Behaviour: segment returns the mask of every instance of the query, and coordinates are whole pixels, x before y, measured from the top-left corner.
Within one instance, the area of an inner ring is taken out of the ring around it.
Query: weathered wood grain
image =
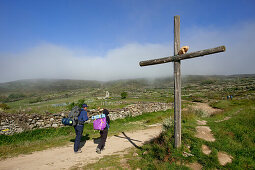
[[[178,61],[182,60],[187,59],[198,57],[200,57],[205,55],[216,54],[214,53],[224,52],[226,50],[225,46],[221,46],[213,48],[198,51],[184,54],[180,55],[176,55],[162,58],[150,60],[142,61],[138,64],[140,64],[140,66],[145,66],[159,64],[165,63]]]
[[[174,63],[174,131],[175,143],[175,147],[177,148],[181,146],[181,72],[180,68],[181,64],[180,60],[175,60]],[[174,54],[175,56],[178,54],[180,47],[180,16],[174,16]]]

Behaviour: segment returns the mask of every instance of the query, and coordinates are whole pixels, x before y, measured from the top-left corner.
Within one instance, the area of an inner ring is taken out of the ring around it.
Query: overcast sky
[[[179,1],[173,0],[77,0],[0,0],[0,82],[5,82],[23,79],[46,78],[97,80],[108,80],[132,78],[160,77],[173,75],[173,63],[143,67],[139,67],[139,61],[170,56],[173,55],[173,19],[175,15],[180,15],[181,25],[181,46],[187,45],[191,47],[189,52],[210,48],[222,45],[226,45],[226,52],[182,61],[181,66],[182,75],[210,75],[218,74],[222,75],[237,74],[255,74],[255,59],[254,55],[255,41],[255,0],[213,0],[183,0]]]

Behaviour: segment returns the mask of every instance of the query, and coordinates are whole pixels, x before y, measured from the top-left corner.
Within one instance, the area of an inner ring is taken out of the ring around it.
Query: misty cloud
[[[108,50],[105,56],[88,56],[84,51],[82,55],[80,50],[78,53],[77,50],[49,43],[42,44],[27,50],[18,54],[0,54],[1,61],[0,66],[0,82],[10,81],[20,79],[45,78],[75,79],[96,80],[107,80],[133,78],[173,76],[173,64],[171,63],[145,67],[139,67],[139,61],[169,56],[173,54],[173,40],[168,43],[162,44],[143,44],[135,43],[127,44],[121,47]],[[253,51],[255,44],[255,23],[246,23],[229,29],[223,30],[215,28],[191,28],[188,30],[181,30],[181,45],[190,45],[190,52],[218,46],[222,45],[226,45],[226,52],[198,58],[182,61],[182,75],[193,74],[205,75],[208,74],[234,74],[255,73],[254,65],[255,61]]]

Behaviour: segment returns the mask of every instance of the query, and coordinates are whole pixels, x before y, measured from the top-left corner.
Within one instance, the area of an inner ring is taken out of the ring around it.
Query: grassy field
[[[88,92],[80,91],[81,92],[72,96],[64,98],[54,99],[32,103],[28,102],[32,99],[28,98],[12,102],[7,102],[6,104],[11,108],[5,111],[5,112],[12,113],[22,112],[29,113],[33,113],[42,114],[46,112],[53,113],[57,113],[61,112],[68,111],[67,107],[65,106],[53,106],[56,104],[69,104],[73,102],[77,103],[79,100],[83,100],[88,104],[90,109],[95,109],[99,107],[106,107],[110,109],[121,108],[122,108],[130,104],[138,102],[169,102],[173,101],[173,95],[170,95],[170,92],[166,92],[169,95],[165,95],[165,94],[165,90],[155,90],[154,92],[153,88],[151,91],[146,90],[146,93],[141,93],[139,97],[133,96],[130,94],[128,94],[128,97],[124,99],[121,99],[120,94],[119,96],[112,94],[116,97],[111,97],[107,99],[99,99],[96,97],[91,97],[89,93]],[[101,96],[105,95],[102,91]],[[43,95],[41,95],[41,98],[44,98]]]
[[[68,104],[83,99],[89,104],[91,109],[99,107],[116,108],[121,108],[133,103],[150,101],[157,102],[173,102],[173,81],[171,78],[148,80],[141,79],[112,81],[110,82],[98,82],[67,80],[54,80],[20,81],[0,84],[0,103],[3,102],[11,108],[4,112],[13,113],[18,112],[42,114],[46,112],[53,113],[57,113],[67,111],[67,107],[63,106],[55,106],[53,105],[66,103]],[[212,100],[219,100],[226,99],[226,95],[233,95],[234,98],[239,98],[244,97],[248,99],[254,99],[255,95],[255,75],[241,75],[239,76],[184,76],[182,79],[182,99],[184,100],[202,102],[209,102]],[[98,97],[104,97],[107,90],[110,94],[110,99],[98,99]],[[128,93],[127,99],[122,99],[120,94],[124,91]]]

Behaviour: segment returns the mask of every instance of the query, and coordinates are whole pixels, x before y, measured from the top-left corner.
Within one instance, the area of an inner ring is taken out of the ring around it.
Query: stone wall
[[[14,114],[0,113],[0,134],[3,134],[10,135],[14,133],[19,133],[28,130],[41,128],[54,127],[60,127],[64,125],[61,122],[62,118],[67,116],[69,112],[65,112],[56,114],[47,113],[43,115],[31,114],[20,113],[22,114]],[[132,104],[127,106],[122,109],[113,109],[109,110],[110,114],[109,115],[110,119],[113,120],[127,117],[128,116],[136,116],[146,112],[153,112],[165,110],[170,109],[172,108],[172,104],[168,103],[163,103],[155,102],[151,103],[139,102],[141,103]],[[94,109],[87,112],[90,118],[93,115],[99,114],[99,111]],[[91,120],[87,121],[91,123]]]
[[[0,116],[1,123],[0,126],[0,134],[5,134],[9,135],[15,133],[15,132],[19,133],[24,131],[27,130],[42,128],[52,127],[56,127],[63,126],[61,122],[62,118],[69,113],[49,114],[51,113],[48,113],[43,115],[39,114],[27,114],[23,113],[19,114],[11,114],[1,113]]]
[[[128,106],[122,109],[111,110],[109,116],[111,120],[119,119],[120,118],[124,118],[128,116],[137,116],[143,114],[141,113],[151,112],[164,111],[172,108],[172,104],[168,103],[161,103],[157,102],[151,103],[140,102],[140,103],[128,105]]]

